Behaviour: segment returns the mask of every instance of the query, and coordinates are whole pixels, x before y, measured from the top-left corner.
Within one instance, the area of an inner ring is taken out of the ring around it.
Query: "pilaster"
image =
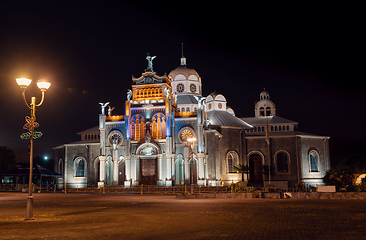
[[[105,180],[105,163],[106,157],[104,156],[99,156],[100,173],[99,180],[100,182],[104,182]]]

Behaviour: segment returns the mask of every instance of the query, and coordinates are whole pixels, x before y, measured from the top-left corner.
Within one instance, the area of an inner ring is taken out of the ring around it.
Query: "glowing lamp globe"
[[[30,84],[32,80],[27,78],[17,78],[16,81],[18,85],[22,88],[27,88]]]
[[[51,83],[50,83],[45,80],[39,80],[38,82],[37,80],[37,84],[38,88],[42,91],[45,91],[50,87]]]

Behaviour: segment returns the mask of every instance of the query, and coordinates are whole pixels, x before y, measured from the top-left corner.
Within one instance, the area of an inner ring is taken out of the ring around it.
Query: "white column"
[[[105,163],[106,157],[104,156],[99,156],[100,166],[100,174],[99,178],[100,182],[104,182],[105,180]]]
[[[185,165],[184,169],[185,175],[184,173],[185,177],[184,177],[185,179],[185,184],[189,184],[190,174],[190,170],[189,153],[189,149],[188,147],[184,147],[183,149],[184,161]]]
[[[175,169],[175,155],[172,155],[172,158],[170,159],[171,163],[171,169],[172,179],[173,181],[173,177],[174,175],[174,179],[176,182]]]
[[[125,159],[125,168],[126,180],[124,185],[126,186],[124,187],[130,187],[131,185],[131,163],[130,156],[126,156]]]
[[[158,175],[158,180],[157,184],[161,186],[163,185],[163,181],[162,177],[163,179],[162,164],[162,154],[158,154],[157,157],[157,163],[158,167],[157,165]]]
[[[205,171],[204,167],[205,169],[204,160],[204,155],[205,154],[201,153],[196,154],[198,155],[198,182],[197,182],[199,186],[204,186],[206,182],[205,179]]]
[[[131,178],[132,180],[131,185],[134,186],[138,186],[139,184],[139,156],[135,156],[137,155],[133,156],[133,160],[131,160]]]
[[[117,149],[113,149],[113,185],[117,185],[118,183],[118,151]]]

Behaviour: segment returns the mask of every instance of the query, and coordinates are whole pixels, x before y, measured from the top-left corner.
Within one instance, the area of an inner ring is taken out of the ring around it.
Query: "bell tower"
[[[255,117],[263,117],[276,116],[276,107],[274,103],[270,100],[270,96],[268,92],[264,89],[260,94],[260,101],[255,104]]]

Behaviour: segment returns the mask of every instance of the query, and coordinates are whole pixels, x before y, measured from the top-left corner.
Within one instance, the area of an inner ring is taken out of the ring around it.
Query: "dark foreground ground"
[[[0,193],[0,239],[170,239],[338,239],[366,239],[366,200],[315,200],[267,199],[177,199],[173,196],[126,195],[110,193],[103,195],[99,193],[67,193],[48,193],[34,194],[34,221],[24,221],[26,201],[26,193]]]

